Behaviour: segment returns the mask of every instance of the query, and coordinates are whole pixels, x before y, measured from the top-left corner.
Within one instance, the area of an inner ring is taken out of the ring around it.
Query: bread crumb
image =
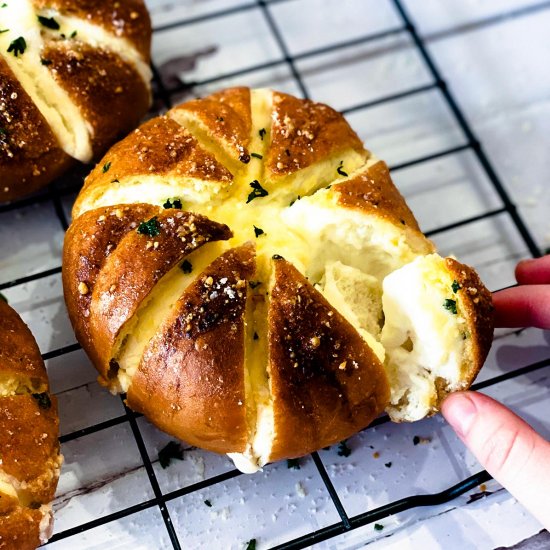
[[[345,370],[347,365],[347,362],[346,361],[342,362],[339,366],[339,370]]]

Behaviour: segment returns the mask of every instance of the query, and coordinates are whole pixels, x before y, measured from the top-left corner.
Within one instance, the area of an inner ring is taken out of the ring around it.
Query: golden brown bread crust
[[[273,105],[271,135],[271,145],[266,160],[266,169],[269,177],[274,179],[281,176],[286,176],[339,153],[344,150],[351,148],[361,152],[365,151],[362,142],[346,121],[341,114],[326,105],[307,100],[302,100],[286,94],[275,92],[273,96]]]
[[[92,129],[94,157],[103,154],[109,145],[125,135],[137,125],[149,106],[150,98],[148,86],[130,63],[124,61],[118,54],[86,44],[78,40],[63,41],[49,40],[43,48],[43,58],[51,62],[48,67],[54,79],[67,93],[73,102],[77,105]]]
[[[55,8],[60,14],[74,16],[100,26],[115,36],[127,39],[140,53],[147,62],[150,60],[151,24],[149,14],[142,0],[31,0],[37,10]]]
[[[0,447],[1,471],[25,484],[23,491],[31,503],[47,504],[53,500],[60,468],[59,454],[57,402],[54,396],[39,399],[28,395],[18,395],[0,398]]]
[[[0,550],[34,550],[41,544],[40,535],[40,525],[43,515],[43,511],[20,507],[17,508],[8,514],[0,516]]]
[[[344,319],[293,265],[283,259],[274,259],[274,278],[269,307],[269,365],[268,370],[272,391],[275,422],[274,439],[270,460],[299,456],[342,440],[364,428],[383,411],[389,401],[389,384],[383,366],[374,353],[353,327]]]
[[[421,231],[412,212],[408,207],[403,197],[393,183],[391,179],[388,167],[384,161],[380,161],[344,182],[332,185],[333,192],[338,193],[338,204],[351,209],[356,209],[369,214],[373,214],[396,225],[408,226],[417,232]]]
[[[133,207],[112,207],[91,211],[78,218],[68,231],[65,242],[63,279],[68,290],[67,302],[69,314],[83,345],[93,358],[102,376],[108,379],[114,343],[122,327],[134,314],[142,301],[150,292],[159,280],[185,256],[209,241],[229,239],[231,234],[227,226],[215,223],[201,216],[175,209],[165,209],[148,205],[133,205]],[[151,225],[153,234],[144,234],[140,229],[142,222]],[[76,240],[73,233],[80,235]]]
[[[484,286],[477,273],[471,268],[451,258],[446,258],[445,262],[448,270],[460,286],[456,294],[462,314],[467,324],[467,331],[465,343],[466,349],[466,356],[462,368],[462,389],[467,389],[472,384],[483,364],[489,352],[491,346],[494,327],[494,320],[492,298],[490,291]]]
[[[244,367],[245,347],[245,310],[248,282],[252,278],[255,268],[254,247],[249,243],[238,248],[230,249],[213,262],[181,296],[172,315],[148,345],[127,396],[129,407],[142,413],[163,430],[192,444],[220,453],[243,452],[247,443],[248,431],[246,416]]]
[[[177,118],[180,111],[187,111],[197,117],[208,129],[212,136],[227,144],[231,156],[244,164],[250,162],[249,144],[252,125],[250,98],[250,88],[238,87],[212,94],[204,99],[192,100],[175,107],[171,112],[171,116]]]
[[[92,154],[97,158],[116,140],[136,126],[150,105],[150,86],[146,80],[151,38],[151,22],[143,0],[32,0],[35,10],[59,10],[60,15],[75,17],[93,25],[102,27],[109,36],[126,39],[128,49],[135,48],[139,55],[140,71],[134,65],[135,54],[128,54],[126,61],[115,51],[116,47],[93,40],[91,44],[85,44],[79,35],[66,37],[56,30],[43,29],[39,56],[22,53],[19,60],[27,67],[31,80],[38,80],[42,71],[46,69],[80,111],[90,131]],[[9,68],[5,60],[13,55],[2,51],[0,55],[0,150],[0,201],[12,200],[39,189],[59,176],[76,162],[69,154],[75,154],[69,145],[64,146],[59,133],[73,131],[52,129],[43,114],[49,116],[45,109],[42,114]],[[55,110],[61,109],[46,99],[45,103]],[[76,153],[77,158],[83,158],[85,153]],[[48,18],[53,12],[45,11]],[[82,134],[76,141],[84,140]]]
[[[60,147],[48,124],[29,96],[21,86],[4,60],[0,55],[0,203],[35,191],[62,173],[74,162]]]
[[[38,347],[29,329],[16,312],[4,301],[0,299],[0,378],[21,378],[28,381],[37,393],[48,391],[48,380],[46,370]]]
[[[4,493],[4,485],[0,490],[0,548],[12,549],[35,548],[41,543],[40,537],[50,535],[48,527],[51,522],[49,507],[56,489],[62,457],[59,453],[57,401],[49,392],[46,370],[35,341],[27,326],[6,302],[0,301],[0,383],[5,394],[0,397],[0,481],[12,488],[10,493]],[[19,385],[11,386],[4,385],[7,379],[19,381]]]

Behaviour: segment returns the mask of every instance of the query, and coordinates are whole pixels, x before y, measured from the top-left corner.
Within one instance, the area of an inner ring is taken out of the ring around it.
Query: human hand
[[[520,418],[501,404],[485,395],[474,392],[458,392],[448,396],[442,404],[442,413],[457,434],[492,476],[511,492],[546,528],[550,530],[550,444]],[[495,325],[503,327],[535,326],[541,328],[550,328],[550,255],[539,259],[520,262],[516,268],[516,276],[519,286],[496,293],[493,297],[495,309]]]

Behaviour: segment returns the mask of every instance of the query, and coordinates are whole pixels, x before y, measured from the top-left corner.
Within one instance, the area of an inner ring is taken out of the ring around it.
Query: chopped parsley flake
[[[342,176],[346,177],[349,175],[343,169],[343,161],[340,161],[340,163],[337,168],[337,173]]]
[[[299,194],[296,199],[295,199],[290,202],[289,207],[293,205],[297,200],[301,200],[301,196]]]
[[[42,16],[38,15],[37,18],[41,25],[47,28],[54,30],[58,30],[60,29],[60,25],[59,24],[53,17],[49,18]]]
[[[45,393],[33,393],[32,396],[38,403],[39,408],[46,410],[50,408],[51,406],[51,400],[47,392],[43,392]]]
[[[263,128],[259,130],[259,135],[262,141],[263,141],[265,134],[266,136],[266,132],[265,128]]]
[[[103,174],[104,173],[108,172],[111,166],[111,162],[109,161],[105,163],[102,169]]]
[[[340,456],[347,457],[352,453],[351,449],[347,446],[346,441],[347,440],[343,440],[338,446],[338,453],[336,453]]]
[[[21,55],[25,52],[27,45],[25,39],[21,36],[11,42],[7,51],[9,53],[13,53],[14,56],[17,57],[21,54]]]
[[[181,265],[180,267],[186,275],[191,273],[193,268],[192,264],[188,260],[184,260]]]
[[[8,134],[7,130],[5,128],[1,127],[0,128],[0,136],[7,136]]]
[[[0,300],[5,301],[3,302],[8,303],[8,300],[4,294],[0,293]]]
[[[4,8],[7,7],[7,3],[2,3],[0,6],[0,8]]]
[[[165,470],[170,464],[171,460],[175,459],[179,460],[183,460],[183,449],[181,445],[175,441],[170,441],[164,448],[160,450],[158,456],[161,467]]]
[[[282,256],[278,254],[274,254],[272,257],[273,260],[282,260],[284,259],[283,256]]]
[[[248,541],[248,542],[245,550],[256,550],[256,539],[252,539]]]
[[[209,499],[205,499],[207,500],[204,500],[204,504],[209,507],[212,507],[212,504],[210,500]]]
[[[246,203],[248,204],[248,203],[257,198],[264,197],[268,195],[268,191],[264,189],[261,185],[258,180],[255,180],[250,183],[250,186],[253,190],[248,196]]]
[[[258,334],[256,333],[258,332],[254,332],[253,338],[254,340],[258,340],[259,338]]]
[[[374,529],[377,531],[382,531],[384,528],[384,526],[380,524],[376,523],[374,525]]]
[[[158,221],[156,217],[154,217],[149,220],[141,222],[138,227],[137,230],[138,233],[151,237],[157,236],[160,232],[160,226]]]
[[[177,198],[172,198],[174,199],[167,199],[163,206],[166,209],[182,209],[182,203],[181,199]]]
[[[251,152],[251,156],[259,159],[261,159],[264,157],[260,154],[256,153],[253,152],[252,154]]]
[[[69,37],[70,39],[71,37],[71,39],[76,37],[77,33],[77,32],[78,31],[74,30]]]
[[[9,32],[9,29],[0,29],[0,34],[7,32]]]
[[[454,293],[456,294],[457,292],[461,287],[461,285],[455,280],[454,280],[451,287]]]
[[[264,230],[254,225],[254,230],[255,236],[256,238],[264,234],[265,234]]]
[[[44,66],[48,66],[52,64],[53,62],[51,60],[43,58],[40,59],[42,65]]]
[[[252,279],[249,283],[250,288],[254,289],[262,284],[260,281],[252,281]]]
[[[290,469],[300,469],[300,463],[298,458],[294,458],[292,459],[287,459],[287,468]]]
[[[445,301],[442,306],[453,314],[457,315],[457,305],[456,300],[449,299],[445,299]]]

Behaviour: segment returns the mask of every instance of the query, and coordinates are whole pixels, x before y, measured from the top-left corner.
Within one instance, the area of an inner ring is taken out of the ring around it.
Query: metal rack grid
[[[171,107],[173,96],[197,86],[246,75],[279,65],[286,65],[303,97],[309,97],[309,92],[296,62],[303,59],[311,58],[340,49],[380,40],[391,35],[408,35],[423,60],[432,80],[429,84],[412,88],[345,109],[342,113],[347,114],[437,89],[448,106],[464,136],[463,144],[429,154],[391,167],[395,171],[468,150],[474,154],[501,201],[503,206],[435,229],[426,234],[431,236],[458,228],[488,218],[507,215],[513,223],[530,254],[535,257],[542,255],[539,248],[484,152],[483,148],[466,119],[400,0],[392,0],[401,20],[400,26],[373,34],[291,55],[270,7],[290,0],[256,0],[182,21],[173,22],[159,27],[156,31],[172,29],[259,8],[280,50],[280,58],[197,82],[188,82],[169,88],[164,84],[157,67],[152,65],[155,88],[155,99],[167,109]],[[141,415],[134,413],[124,406],[124,414],[62,436],[59,440],[64,443],[125,423],[129,424],[154,494],[153,498],[55,534],[50,542],[58,541],[150,508],[158,506],[174,549],[182,547],[172,523],[167,503],[179,497],[214,485],[241,475],[239,471],[233,470],[167,493],[162,492],[137,422]],[[438,493],[409,496],[351,517],[347,513],[319,455],[315,452],[310,455],[340,517],[340,521],[275,547],[281,549],[302,548],[370,524],[402,511],[421,506],[431,506],[447,502],[490,479],[490,474],[482,471]],[[57,183],[31,197],[0,205],[0,214],[49,201],[53,206],[63,230],[67,230],[68,224],[61,199],[77,191],[76,177],[69,185]],[[550,366],[549,358],[475,384],[473,389],[481,389]],[[6,289],[59,274],[62,267],[57,267],[2,283],[0,290]],[[81,349],[77,343],[43,354],[46,361]],[[545,1],[541,6],[530,6],[511,13],[512,18],[548,5]],[[389,418],[385,415],[375,420],[367,430],[387,422]]]

